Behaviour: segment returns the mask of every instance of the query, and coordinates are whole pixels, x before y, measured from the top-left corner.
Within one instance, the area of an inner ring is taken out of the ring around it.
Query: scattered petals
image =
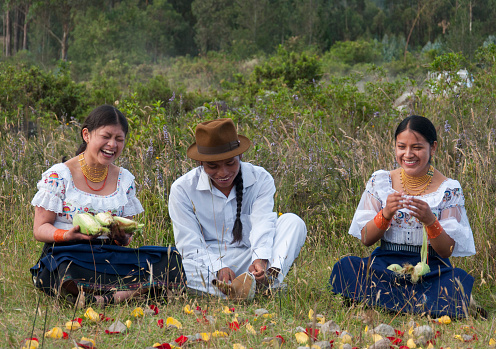
[[[157,322],[157,325],[161,328],[165,327],[164,326],[164,321],[163,319],[159,319]]]
[[[236,343],[234,344],[233,345],[233,349],[245,349],[247,348],[242,345],[243,344]]]
[[[492,346],[496,346],[496,340],[493,338],[492,337],[489,341],[489,345]]]
[[[416,344],[412,338],[411,338],[409,339],[408,339],[407,343],[407,347],[411,349],[412,348],[417,348]]]
[[[267,326],[263,326],[260,328],[260,332],[263,333],[267,328]]]
[[[451,318],[449,316],[445,315],[435,320],[436,321],[439,323],[444,324],[450,324],[451,322]]]
[[[230,313],[234,312],[234,308],[229,308],[228,306],[224,306],[222,312],[222,313],[227,314],[232,314]]]
[[[173,348],[169,345],[171,344],[166,343],[160,344],[161,343],[156,343],[152,346],[155,348],[160,349],[171,349]]]
[[[44,337],[47,338],[59,339],[63,337],[64,333],[60,327],[54,327],[54,328],[50,330],[45,333]]]
[[[316,329],[311,328],[307,328],[306,327],[305,332],[309,337],[312,337],[312,340],[315,341],[316,341],[317,338],[319,333],[319,329],[315,328]]]
[[[154,315],[157,315],[159,312],[159,310],[157,306],[155,305],[149,305],[149,307],[152,311],[153,309]]]
[[[177,320],[171,317],[168,317],[166,320],[166,326],[169,327],[174,327],[178,329],[182,329],[182,324]]]
[[[261,315],[265,318],[271,319],[276,316],[274,313],[268,313]]]
[[[85,318],[91,321],[95,322],[99,322],[101,319],[99,314],[92,309],[94,308],[89,307],[86,311],[84,315]]]
[[[142,308],[140,307],[138,307],[134,309],[131,313],[131,315],[135,317],[136,318],[142,317],[144,316],[144,312]]]
[[[211,334],[209,333],[201,333],[200,336],[201,334],[201,339],[204,341],[209,341],[211,336]]]
[[[126,326],[129,330],[130,326],[131,328],[132,322],[131,320],[127,320],[125,323]]]
[[[390,340],[391,344],[396,345],[400,344],[402,341],[402,339],[394,337],[386,337]]]

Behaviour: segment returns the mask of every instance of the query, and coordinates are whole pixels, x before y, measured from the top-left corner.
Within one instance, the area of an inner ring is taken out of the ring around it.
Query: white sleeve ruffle
[[[71,176],[67,174],[68,168],[61,164],[57,164],[42,174],[42,178],[37,184],[38,191],[30,203],[34,206],[41,207],[49,211],[57,213],[63,213],[63,201],[65,197],[67,182]]]

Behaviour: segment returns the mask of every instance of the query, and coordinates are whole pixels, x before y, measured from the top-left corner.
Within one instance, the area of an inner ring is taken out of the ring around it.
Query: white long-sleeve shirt
[[[243,197],[241,215],[243,229],[242,240],[236,244],[231,243],[233,238],[232,231],[236,216],[237,204],[235,186],[231,191],[228,197],[212,185],[210,179],[201,166],[190,171],[175,181],[172,185],[169,200],[169,214],[173,223],[173,227],[176,246],[184,261],[190,262],[185,264],[185,268],[193,262],[196,268],[207,269],[211,272],[215,272],[225,267],[229,262],[222,259],[228,249],[239,248],[243,250],[251,248],[252,261],[256,259],[271,259],[277,217],[277,213],[273,211],[274,201],[275,185],[272,177],[264,168],[240,161],[243,181]]]

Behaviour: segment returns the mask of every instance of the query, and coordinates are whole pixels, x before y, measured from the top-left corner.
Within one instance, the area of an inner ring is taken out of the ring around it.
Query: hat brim
[[[216,154],[205,154],[199,153],[196,142],[189,147],[187,151],[187,156],[193,160],[202,161],[218,161],[228,159],[241,154],[250,148],[251,142],[247,137],[238,134],[238,138],[240,142],[239,147],[230,151],[222,153]]]

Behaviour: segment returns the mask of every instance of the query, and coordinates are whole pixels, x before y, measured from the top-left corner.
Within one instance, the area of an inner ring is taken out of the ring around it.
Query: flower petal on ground
[[[109,326],[109,327],[106,331],[105,329],[105,333],[110,334],[114,334],[123,333],[127,331],[127,326],[120,321],[116,321],[116,322]]]
[[[28,338],[21,342],[21,349],[36,349],[39,347],[39,343],[38,339],[33,337],[34,338]]]
[[[72,331],[72,330],[76,330],[81,328],[81,326],[80,322],[74,320],[66,322],[65,326],[67,330]]]
[[[95,322],[99,322],[101,319],[99,314],[92,309],[94,308],[89,307],[86,311],[84,315],[85,318],[91,321]]]
[[[177,320],[171,317],[168,317],[166,320],[166,326],[169,327],[174,327],[178,329],[182,329],[182,324]]]
[[[298,343],[302,344],[308,342],[309,338],[309,336],[304,332],[299,332],[295,334],[296,339]]]
[[[192,314],[194,314],[194,312],[190,307],[188,303],[183,309],[184,312],[189,315]]]
[[[138,307],[134,309],[131,313],[131,315],[135,317],[135,318],[142,317],[144,316],[144,312],[142,308],[140,307]]]
[[[176,343],[180,346],[181,346],[188,341],[188,337],[187,337],[183,335],[182,335],[176,339],[175,340]]]
[[[257,334],[252,325],[248,323],[247,323],[245,327],[246,327],[247,332],[250,334],[255,335]]]
[[[63,337],[63,333],[64,333],[60,327],[54,327],[54,328],[48,331],[44,334],[44,337],[47,338],[59,339]]]

